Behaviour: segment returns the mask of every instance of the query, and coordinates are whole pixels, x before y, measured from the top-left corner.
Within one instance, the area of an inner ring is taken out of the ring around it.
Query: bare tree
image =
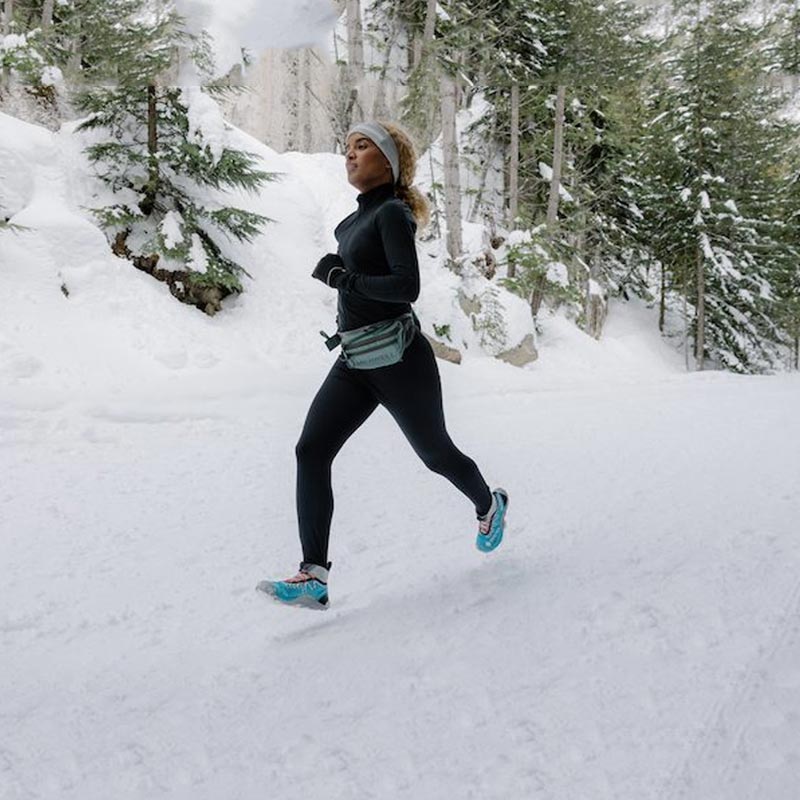
[[[300,76],[300,51],[295,49],[287,52],[285,57],[290,78],[285,85],[284,94],[284,104],[287,114],[287,128],[285,136],[285,145],[288,151],[300,151],[300,97],[301,93]]]
[[[14,0],[4,0],[3,29],[4,34],[10,33],[11,24],[13,16]]]
[[[457,89],[455,81],[449,76],[442,72],[440,79],[441,111],[442,117],[442,140],[445,204],[445,214],[447,230],[447,249],[450,260],[454,265],[458,263],[463,251],[462,241],[459,162],[459,156],[456,126],[456,103]]]
[[[2,20],[2,29],[4,36],[10,32],[14,4],[13,0],[4,0]],[[3,94],[9,85],[10,79],[10,70],[4,67],[0,72],[0,97]]]
[[[384,56],[378,77],[372,109],[372,118],[374,119],[389,115],[388,105],[386,95],[387,84],[395,84],[395,81],[387,81],[386,79],[390,64],[392,51],[400,33],[400,27],[397,22],[396,17],[392,16],[390,22],[390,27],[386,34],[386,40],[384,48]]]
[[[54,5],[54,0],[44,0],[42,14],[42,26],[43,30],[47,30],[52,25]]]
[[[299,53],[299,83],[300,87],[298,117],[298,125],[300,132],[300,144],[303,152],[311,152],[313,139],[311,113],[311,96],[310,87],[312,78],[311,61],[311,54],[309,48],[303,48]]]
[[[356,79],[360,79],[363,75],[364,65],[363,33],[362,29],[360,0],[347,0],[346,7],[346,18],[348,43],[348,63]]]
[[[413,56],[413,63],[412,68],[418,67],[430,45],[433,40],[436,17],[436,0],[427,0],[425,22],[422,37],[416,37],[414,41]]]
[[[485,139],[486,148],[481,160],[480,179],[468,216],[469,221],[473,222],[477,220],[482,208],[484,194],[486,190],[486,185],[489,173],[494,163],[495,157],[498,153],[497,128],[498,124],[496,108],[492,115],[492,122],[488,135]],[[494,225],[494,216],[492,213],[492,224]]]
[[[364,55],[360,0],[345,0],[344,6],[346,15],[347,45],[347,64],[339,64],[332,97],[335,142],[344,147],[345,136],[350,127],[355,116],[363,116],[365,112],[360,97],[360,90],[364,75]],[[336,36],[334,31],[334,45],[336,49]]]

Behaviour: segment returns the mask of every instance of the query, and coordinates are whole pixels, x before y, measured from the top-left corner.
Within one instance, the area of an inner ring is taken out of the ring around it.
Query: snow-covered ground
[[[797,376],[745,377],[719,373],[685,374],[680,357],[657,336],[651,311],[637,304],[614,305],[600,343],[555,316],[545,322],[538,361],[521,370],[481,355],[466,324],[458,329],[453,284],[421,247],[425,290],[418,306],[425,327],[448,322],[467,352],[462,366],[440,362],[449,432],[492,482],[510,490],[509,526],[503,547],[486,557],[474,549],[475,519],[467,500],[417,461],[389,416],[380,409],[348,443],[333,466],[336,506],[331,543],[331,610],[321,613],[279,607],[253,590],[260,578],[292,574],[299,560],[294,503],[294,447],[308,406],[331,361],[317,330],[331,328],[334,298],[308,276],[319,254],[335,246],[331,229],[354,205],[337,156],[260,153],[285,178],[248,203],[276,220],[254,247],[240,252],[255,280],[214,319],[176,303],[161,285],[108,254],[106,242],[81,209],[100,189],[86,178],[75,141],[0,116],[2,200],[26,232],[0,234],[4,302],[0,322],[0,791],[1,800],[260,800],[265,797],[538,799],[569,800],[795,800],[800,779],[800,381]]]

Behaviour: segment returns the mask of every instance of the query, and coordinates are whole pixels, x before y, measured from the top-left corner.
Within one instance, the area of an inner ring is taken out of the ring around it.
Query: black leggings
[[[457,449],[445,428],[439,372],[431,346],[418,329],[399,364],[368,370],[350,369],[341,358],[336,361],[311,404],[296,450],[297,460],[297,511],[304,561],[327,567],[328,544],[333,508],[330,467],[336,455],[347,440],[381,403],[394,418],[414,449],[429,469],[446,477],[474,503],[477,514],[486,513],[491,505],[491,492],[474,461]]]

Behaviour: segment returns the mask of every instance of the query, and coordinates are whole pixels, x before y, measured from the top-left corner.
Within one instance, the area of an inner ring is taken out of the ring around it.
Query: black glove
[[[339,284],[347,274],[344,266],[344,262],[338,254],[329,253],[323,256],[316,266],[312,274],[313,277],[334,288],[338,288]]]

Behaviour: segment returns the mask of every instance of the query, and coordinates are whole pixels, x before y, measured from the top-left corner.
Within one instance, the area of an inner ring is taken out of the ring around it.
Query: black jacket
[[[394,195],[394,185],[385,183],[357,196],[358,209],[339,223],[333,232],[339,244],[338,252],[348,272],[339,285],[337,324],[339,330],[349,330],[382,320],[395,318],[411,310],[411,303],[418,298],[420,287],[419,269],[415,244],[416,223],[409,207]]]

